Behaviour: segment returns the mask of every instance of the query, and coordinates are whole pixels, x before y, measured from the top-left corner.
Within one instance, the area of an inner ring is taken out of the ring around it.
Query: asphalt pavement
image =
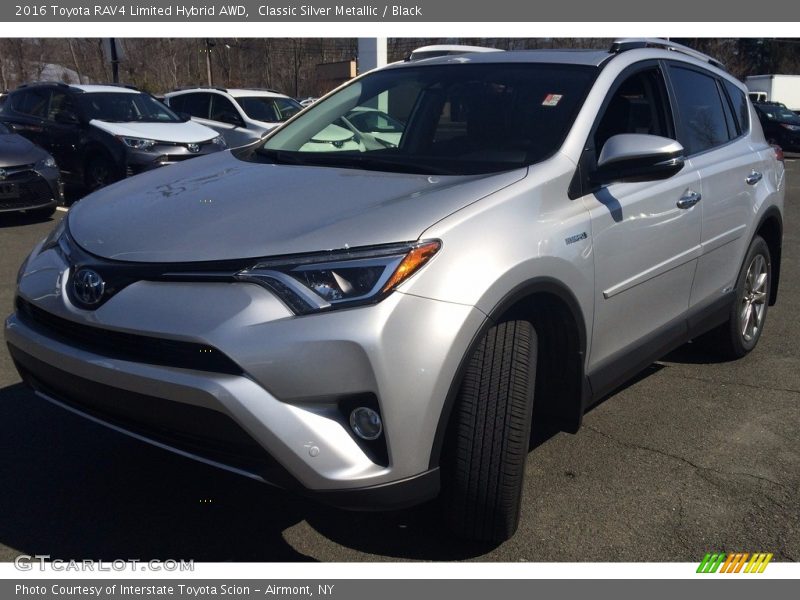
[[[416,560],[547,561],[699,561],[707,551],[773,552],[777,561],[800,561],[800,289],[800,161],[787,161],[789,191],[786,204],[783,265],[779,303],[770,309],[767,324],[757,349],[741,361],[718,363],[690,344],[664,358],[587,414],[578,435],[542,432],[527,462],[525,495],[520,529],[513,539],[496,547],[453,540],[441,523],[435,504],[392,513],[349,513],[323,507],[129,439],[47,404],[23,387],[2,343],[0,358],[0,562],[21,554],[44,554],[63,559],[193,559],[197,561],[383,561]],[[53,220],[44,223],[0,216],[0,305],[3,315],[11,311],[16,270],[31,247],[55,225]]]

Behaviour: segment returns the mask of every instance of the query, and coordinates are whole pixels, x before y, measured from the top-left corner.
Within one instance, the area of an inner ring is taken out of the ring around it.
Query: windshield
[[[783,106],[772,105],[774,106],[762,106],[758,108],[769,120],[773,120],[800,124],[800,116]]]
[[[560,147],[597,73],[594,67],[526,63],[504,64],[456,64],[408,67],[377,71],[355,81],[335,94],[314,104],[296,119],[279,130],[245,158],[283,163],[435,174],[480,174],[518,168],[546,159]]]
[[[181,122],[180,118],[166,106],[147,94],[141,93],[113,92],[95,92],[78,95],[79,103],[88,121],[95,119],[110,122]]]
[[[283,122],[287,120],[303,108],[299,103],[289,98],[256,96],[252,97],[237,97],[236,100],[249,118],[267,122]]]

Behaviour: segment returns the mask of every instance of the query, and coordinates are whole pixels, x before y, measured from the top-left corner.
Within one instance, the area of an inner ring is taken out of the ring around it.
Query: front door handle
[[[686,195],[680,198],[677,202],[677,207],[681,209],[686,209],[690,208],[699,202],[702,198],[701,194],[693,191],[689,190]]]
[[[754,185],[758,183],[763,177],[762,173],[753,170],[749,176],[745,180],[748,185]]]

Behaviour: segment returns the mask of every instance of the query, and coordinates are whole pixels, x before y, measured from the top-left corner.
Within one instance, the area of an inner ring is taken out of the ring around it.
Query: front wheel
[[[488,542],[501,542],[510,538],[518,528],[525,465],[529,444],[536,370],[537,336],[532,324],[522,320],[503,322],[491,328],[480,341],[470,357],[448,430],[442,462],[442,503],[445,519],[452,530],[461,537]]]
[[[29,209],[25,211],[28,216],[34,219],[39,220],[48,220],[55,212],[56,208],[55,204],[50,206],[43,207],[41,208]]]
[[[87,161],[85,168],[84,181],[86,188],[90,191],[94,191],[113,183],[119,179],[116,167],[109,158],[101,154],[96,154]]]

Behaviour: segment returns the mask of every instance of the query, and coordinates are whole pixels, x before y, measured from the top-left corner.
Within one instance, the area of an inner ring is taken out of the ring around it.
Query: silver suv
[[[175,111],[187,114],[195,121],[213,129],[223,136],[229,147],[239,147],[260,140],[267,133],[299,112],[303,107],[299,102],[274,90],[254,89],[231,89],[212,87],[200,87],[183,89],[165,94],[165,103]]]
[[[744,87],[712,59],[659,40],[625,40],[605,51],[547,51],[479,53],[409,61],[371,72],[315,103],[258,145],[212,155],[115,184],[80,201],[20,268],[15,313],[6,320],[6,339],[22,378],[45,399],[161,447],[346,508],[394,508],[441,497],[446,519],[460,536],[483,540],[506,540],[517,527],[533,410],[576,432],[586,409],[667,351],[705,333],[715,352],[738,358],[755,348],[777,294],[781,254],[784,168],[776,149],[767,144]],[[350,145],[316,143],[343,116],[357,109],[381,110],[404,128],[396,144],[363,135]]]

